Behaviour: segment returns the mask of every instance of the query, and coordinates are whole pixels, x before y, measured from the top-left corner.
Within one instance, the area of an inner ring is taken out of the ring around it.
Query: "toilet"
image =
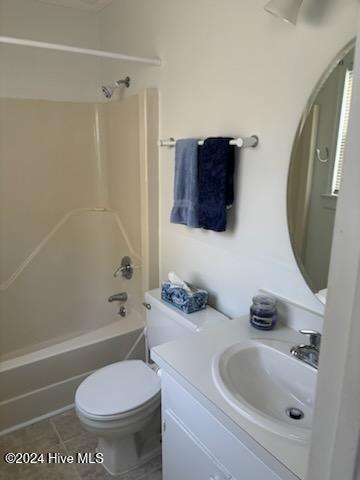
[[[86,378],[78,387],[75,397],[76,412],[84,428],[98,436],[98,452],[103,453],[103,465],[110,474],[117,475],[135,467],[158,453],[160,449],[160,408],[161,386],[160,376],[155,364],[148,364],[140,360],[125,360],[103,367]],[[146,334],[148,348],[173,340],[187,337],[205,329],[219,325],[229,319],[210,307],[198,312],[188,315],[162,301],[160,288],[145,293],[146,317]],[[149,443],[147,450],[144,446],[146,438],[157,434],[158,442]]]

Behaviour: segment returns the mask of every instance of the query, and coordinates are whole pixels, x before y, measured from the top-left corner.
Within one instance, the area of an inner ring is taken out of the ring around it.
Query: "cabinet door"
[[[235,480],[216,459],[186,427],[176,416],[171,410],[166,410],[164,415],[163,442],[163,480]]]

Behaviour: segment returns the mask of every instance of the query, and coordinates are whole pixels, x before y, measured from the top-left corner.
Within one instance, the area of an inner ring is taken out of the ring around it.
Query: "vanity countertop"
[[[223,397],[215,385],[212,374],[212,362],[216,353],[228,346],[248,340],[276,340],[288,343],[289,347],[303,342],[303,336],[291,329],[280,324],[273,331],[258,331],[249,325],[248,315],[235,320],[231,320],[225,325],[200,332],[186,339],[179,340],[160,345],[152,349],[151,357],[161,368],[175,375],[178,380],[183,382],[185,387],[190,386],[209,402],[209,406],[215,407],[215,411],[219,411],[244,431],[295,475],[303,479],[306,475],[310,442],[308,441],[292,440],[274,433],[259,426],[247,419],[233,408]]]

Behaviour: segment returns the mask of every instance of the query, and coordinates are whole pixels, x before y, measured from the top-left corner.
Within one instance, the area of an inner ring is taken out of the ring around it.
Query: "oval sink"
[[[289,352],[290,348],[288,344],[274,341],[264,342],[254,341],[233,345],[220,352],[213,360],[213,376],[217,387],[222,395],[232,406],[249,420],[273,432],[289,438],[307,440],[310,436],[311,432],[317,373],[315,369],[291,356]]]

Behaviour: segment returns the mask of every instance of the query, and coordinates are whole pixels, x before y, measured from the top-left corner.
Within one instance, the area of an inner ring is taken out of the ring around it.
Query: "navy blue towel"
[[[232,205],[234,200],[234,167],[235,147],[229,144],[231,138],[220,137],[206,139],[203,146],[199,148],[198,155],[198,179],[199,201],[199,221],[200,227],[218,232],[226,231],[227,207]]]

